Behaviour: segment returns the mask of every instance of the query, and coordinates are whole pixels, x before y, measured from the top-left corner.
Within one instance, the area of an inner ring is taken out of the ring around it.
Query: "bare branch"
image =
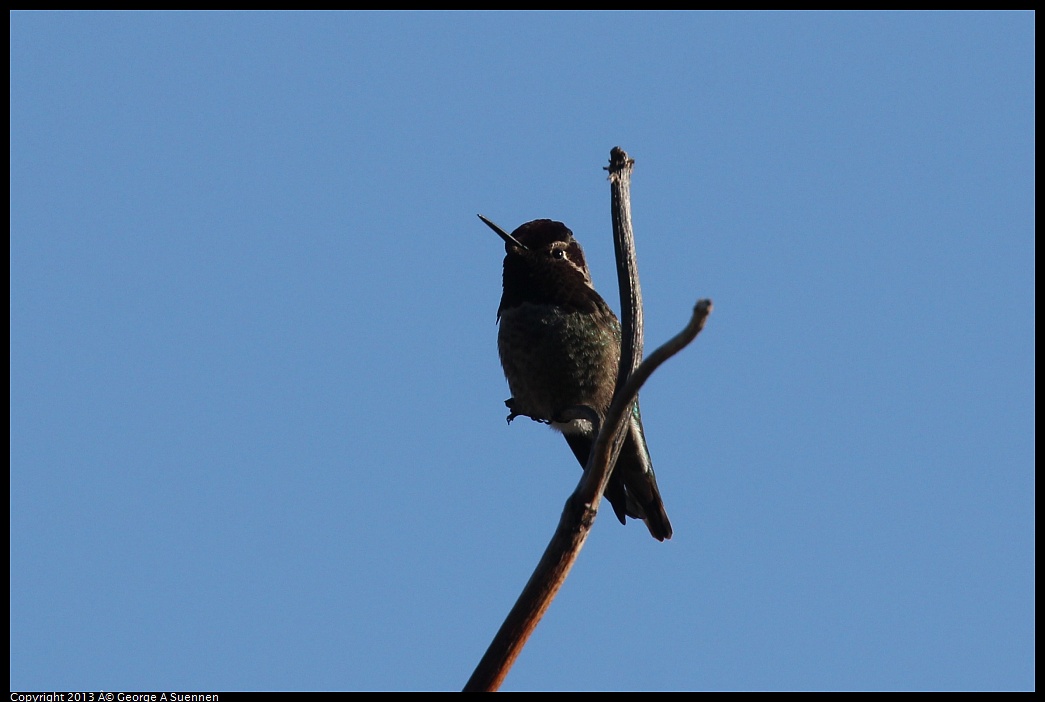
[[[704,299],[696,303],[688,325],[674,337],[660,347],[639,365],[623,385],[618,387],[604,421],[603,429],[599,434],[592,448],[587,470],[573,497],[582,503],[594,505],[593,511],[597,511],[597,505],[605,489],[612,471],[606,469],[603,474],[599,474],[605,465],[614,465],[609,460],[611,453],[615,456],[620,447],[610,443],[610,438],[622,433],[627,424],[624,420],[640,389],[656,368],[691,343],[703,328],[713,307],[712,300]],[[617,431],[611,431],[611,427],[617,427]]]
[[[630,210],[630,175],[634,163],[620,147],[613,147],[609,166],[614,240],[621,304],[621,354],[615,395],[606,416],[600,424],[594,408],[583,406],[567,408],[557,420],[581,419],[592,421],[597,436],[580,483],[565,504],[557,529],[531,577],[465,687],[463,691],[497,691],[529,637],[561,587],[588,536],[625,435],[627,424],[625,418],[641,387],[657,367],[692,341],[702,329],[712,308],[711,300],[699,300],[687,327],[642,362],[643,346],[642,298],[638,277]],[[512,414],[509,419],[517,415],[509,404]]]

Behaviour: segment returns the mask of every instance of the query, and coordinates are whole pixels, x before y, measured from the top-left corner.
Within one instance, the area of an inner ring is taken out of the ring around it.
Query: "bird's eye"
[[[565,258],[565,251],[562,249],[552,249],[549,253],[550,257],[557,259],[561,259]]]

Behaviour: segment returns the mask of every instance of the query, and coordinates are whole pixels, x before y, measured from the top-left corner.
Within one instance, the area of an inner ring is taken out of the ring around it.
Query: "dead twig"
[[[598,434],[581,481],[566,503],[556,531],[529,580],[465,687],[463,691],[496,691],[567,576],[589,533],[622,443],[627,424],[625,418],[643,384],[660,365],[691,342],[701,331],[712,308],[711,300],[698,300],[689,323],[682,331],[642,361],[642,308],[630,214],[630,172],[634,162],[618,146],[611,151],[610,172],[614,238],[621,302],[622,346],[617,385],[613,401],[600,428],[595,409],[583,406],[567,408],[560,420],[583,418],[592,421]]]

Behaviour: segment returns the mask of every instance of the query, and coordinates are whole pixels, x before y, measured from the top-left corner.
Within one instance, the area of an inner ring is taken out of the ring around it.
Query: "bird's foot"
[[[516,405],[515,398],[510,398],[505,401],[505,406],[509,408],[510,412],[506,419],[509,424],[516,418],[520,416],[526,417],[538,423],[550,424],[552,422],[547,419],[530,415],[523,411],[519,411]]]

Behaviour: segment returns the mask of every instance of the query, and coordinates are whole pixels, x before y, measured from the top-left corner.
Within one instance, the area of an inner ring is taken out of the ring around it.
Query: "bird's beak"
[[[529,249],[511,235],[487,218],[481,214],[476,215],[506,242],[511,244],[523,250],[527,250]]]

